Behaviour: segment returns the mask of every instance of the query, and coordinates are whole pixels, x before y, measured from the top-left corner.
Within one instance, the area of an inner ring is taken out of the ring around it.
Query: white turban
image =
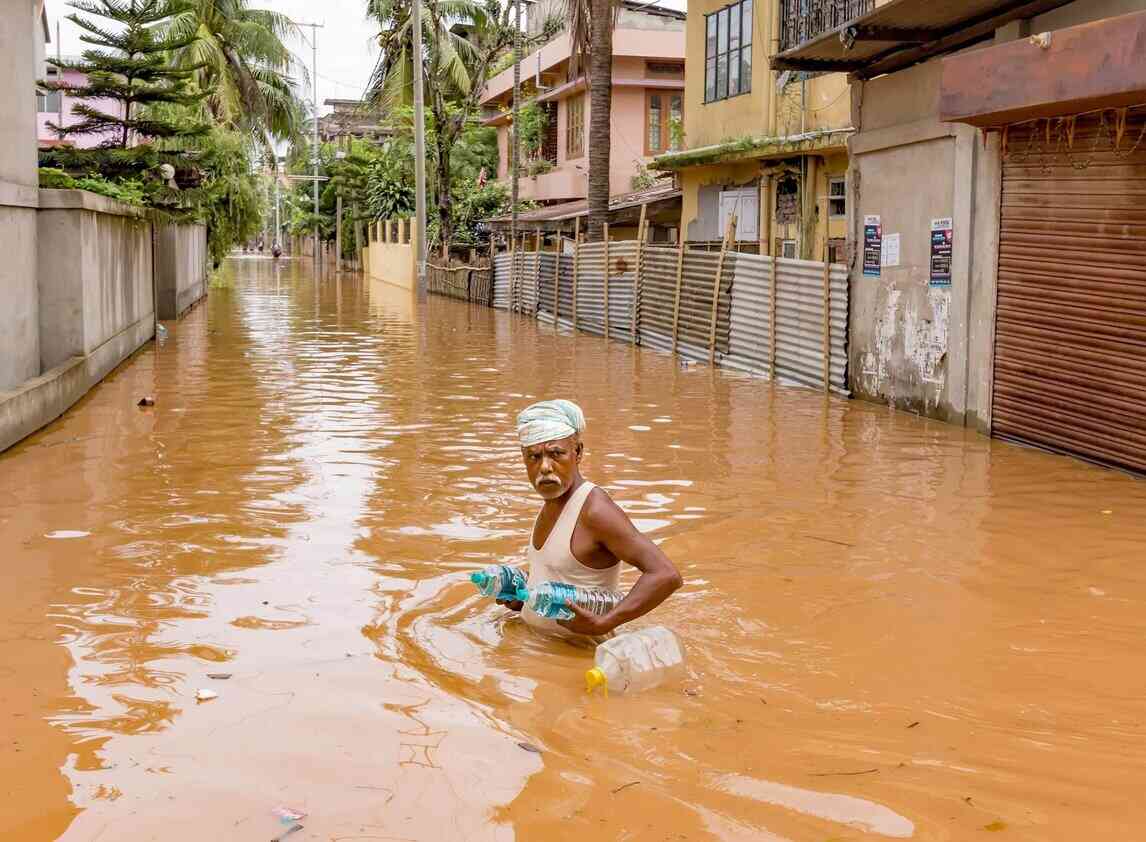
[[[575,403],[565,400],[551,400],[533,404],[520,413],[517,420],[517,431],[521,447],[528,447],[545,442],[563,439],[584,431],[586,425],[583,412]]]

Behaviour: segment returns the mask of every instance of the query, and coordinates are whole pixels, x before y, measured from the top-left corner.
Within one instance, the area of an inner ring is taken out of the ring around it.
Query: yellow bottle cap
[[[591,693],[598,687],[603,688],[604,694],[608,696],[608,681],[606,675],[598,666],[588,670],[585,675],[587,692]]]

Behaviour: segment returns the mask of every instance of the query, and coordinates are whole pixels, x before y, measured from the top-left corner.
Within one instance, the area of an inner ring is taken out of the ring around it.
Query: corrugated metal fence
[[[677,354],[693,360],[714,362],[785,382],[847,394],[848,279],[846,266],[725,251],[721,253],[642,244],[632,241],[580,244],[568,252],[518,250],[494,256],[492,278],[492,307],[530,314],[544,322],[570,328]]]

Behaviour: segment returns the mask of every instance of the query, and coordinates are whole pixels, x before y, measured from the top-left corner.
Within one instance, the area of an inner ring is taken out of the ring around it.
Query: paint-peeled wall
[[[851,166],[848,215],[855,252],[851,275],[849,354],[851,388],[856,395],[929,416],[986,429],[989,425],[995,283],[998,243],[999,162],[997,145],[984,145],[976,129],[938,121],[940,62],[934,61],[852,87],[853,118],[861,130],[850,140]],[[932,227],[936,220],[951,220],[952,238],[949,281],[932,275]],[[865,267],[865,219],[878,217],[881,246],[877,267]]]

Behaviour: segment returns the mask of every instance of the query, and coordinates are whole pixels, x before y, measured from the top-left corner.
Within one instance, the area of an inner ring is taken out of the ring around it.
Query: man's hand
[[[497,599],[496,603],[511,610],[519,612],[521,611],[524,605],[523,601]]]
[[[577,634],[589,636],[600,636],[610,633],[617,625],[609,620],[607,615],[598,615],[590,612],[574,604],[566,605],[576,616],[568,620],[557,620],[558,624]]]

